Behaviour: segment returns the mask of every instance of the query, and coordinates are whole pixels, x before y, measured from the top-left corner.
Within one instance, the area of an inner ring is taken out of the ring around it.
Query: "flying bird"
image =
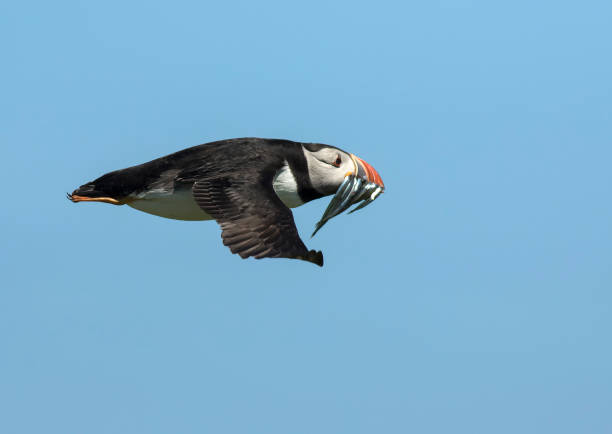
[[[81,186],[67,197],[74,202],[90,201],[129,206],[138,210],[166,218],[182,220],[216,220],[222,230],[223,243],[242,258],[252,257],[256,258],[277,257],[305,260],[323,266],[322,251],[308,250],[299,235],[290,209],[319,198],[335,194],[320,220],[316,225],[313,235],[330,219],[357,203],[352,212],[372,202],[385,190],[382,179],[374,168],[361,159],[334,146],[315,143],[302,143],[278,139],[240,138],[213,142],[188,148],[146,163],[111,172]]]

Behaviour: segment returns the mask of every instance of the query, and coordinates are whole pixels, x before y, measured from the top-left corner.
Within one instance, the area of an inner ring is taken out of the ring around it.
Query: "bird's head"
[[[317,144],[304,144],[306,158],[312,186],[323,195],[335,194],[321,219],[317,224],[313,235],[329,220],[347,209],[354,204],[362,203],[349,212],[355,211],[367,205],[377,198],[379,194],[383,192],[385,188],[383,181],[377,171],[365,161],[354,155],[332,146]]]

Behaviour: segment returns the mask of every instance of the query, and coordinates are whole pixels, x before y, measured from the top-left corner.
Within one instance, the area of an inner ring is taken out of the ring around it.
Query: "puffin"
[[[298,234],[291,209],[325,196],[334,195],[312,235],[316,233],[328,220],[344,211],[354,204],[358,204],[351,212],[368,205],[384,191],[384,183],[376,170],[362,159],[337,147],[319,143],[304,143],[287,140],[248,137],[223,140],[198,145],[134,166],[107,173],[67,194],[72,202],[100,202],[115,205],[125,205],[146,213],[177,220],[216,220],[220,227],[223,244],[242,258],[286,258],[304,260],[323,267],[323,252],[308,249]]]

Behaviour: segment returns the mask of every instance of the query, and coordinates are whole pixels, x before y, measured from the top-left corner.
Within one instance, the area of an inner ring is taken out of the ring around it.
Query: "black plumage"
[[[128,203],[135,195],[156,188],[166,188],[176,190],[191,189],[195,201],[201,209],[217,221],[221,227],[224,244],[243,258],[252,257],[258,258],[275,257],[302,259],[323,266],[323,256],[320,251],[308,250],[299,236],[291,211],[274,192],[272,182],[275,175],[286,162],[297,181],[298,193],[303,202],[322,197],[321,193],[314,189],[309,177],[307,163],[301,148],[303,144],[286,140],[251,138],[218,141],[189,148],[139,165],[108,173],[74,191],[69,197],[75,201],[84,200],[99,200],[119,204]]]

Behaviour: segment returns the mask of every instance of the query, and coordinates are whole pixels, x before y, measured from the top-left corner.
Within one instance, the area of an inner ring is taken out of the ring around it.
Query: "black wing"
[[[311,262],[323,266],[323,256],[320,251],[308,250],[299,236],[291,210],[284,205],[273,190],[272,183],[274,171],[254,171],[252,167],[240,173],[231,172],[217,173],[213,170],[196,179],[192,189],[195,200],[201,208],[218,222],[222,229],[222,237],[224,245],[228,246],[232,252],[239,254],[242,258],[253,257],[257,259],[269,257],[277,257],[299,259]]]

